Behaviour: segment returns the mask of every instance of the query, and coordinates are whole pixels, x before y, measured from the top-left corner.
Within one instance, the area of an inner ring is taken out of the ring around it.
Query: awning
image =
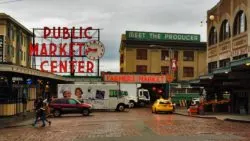
[[[224,68],[219,68],[214,70],[213,73],[214,74],[227,73],[231,72],[231,67],[222,67]]]
[[[70,81],[74,81],[74,79],[62,77],[63,76],[56,75],[52,73],[46,72],[42,72],[39,70],[37,70],[29,68],[13,65],[5,64],[0,64],[0,72],[9,72],[23,74],[28,75],[41,77],[53,79],[57,80],[68,81],[68,82]]]
[[[245,58],[238,60],[232,61],[230,62],[230,66],[233,67],[241,65],[244,65],[250,63],[250,57],[246,58]]]
[[[203,75],[198,78],[202,79],[213,79],[214,75],[212,74],[205,74],[207,75]]]

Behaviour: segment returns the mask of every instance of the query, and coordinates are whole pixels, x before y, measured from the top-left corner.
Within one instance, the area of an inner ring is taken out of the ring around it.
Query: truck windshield
[[[148,91],[144,91],[143,94],[147,99],[149,99],[149,95]]]

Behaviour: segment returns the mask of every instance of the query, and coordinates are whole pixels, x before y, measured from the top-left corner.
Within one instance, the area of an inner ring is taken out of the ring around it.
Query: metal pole
[[[97,74],[98,72],[97,76],[100,76],[100,60],[98,58],[97,63]],[[100,29],[98,29],[98,41],[100,41]]]
[[[171,65],[172,53],[172,49],[170,48],[169,62],[169,73],[171,76]],[[168,98],[170,98],[170,81],[168,84]]]

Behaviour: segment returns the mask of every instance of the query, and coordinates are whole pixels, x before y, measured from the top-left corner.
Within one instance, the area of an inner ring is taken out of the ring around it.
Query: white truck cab
[[[148,90],[146,89],[138,89],[138,104],[141,106],[145,106],[145,104],[149,104],[150,102],[150,95]]]

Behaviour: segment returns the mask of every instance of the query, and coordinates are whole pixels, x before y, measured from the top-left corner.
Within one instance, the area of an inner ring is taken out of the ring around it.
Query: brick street
[[[189,117],[172,114],[152,114],[150,109],[132,109],[128,112],[97,112],[93,113],[88,117],[83,117],[80,115],[66,115],[60,118],[51,118],[52,124],[51,126],[46,126],[45,128],[39,127],[33,128],[29,122],[26,126],[0,129],[0,141],[77,141],[129,141],[152,141],[154,140],[179,141],[183,140],[188,141],[250,141],[250,124],[224,121],[213,119],[208,119]]]

